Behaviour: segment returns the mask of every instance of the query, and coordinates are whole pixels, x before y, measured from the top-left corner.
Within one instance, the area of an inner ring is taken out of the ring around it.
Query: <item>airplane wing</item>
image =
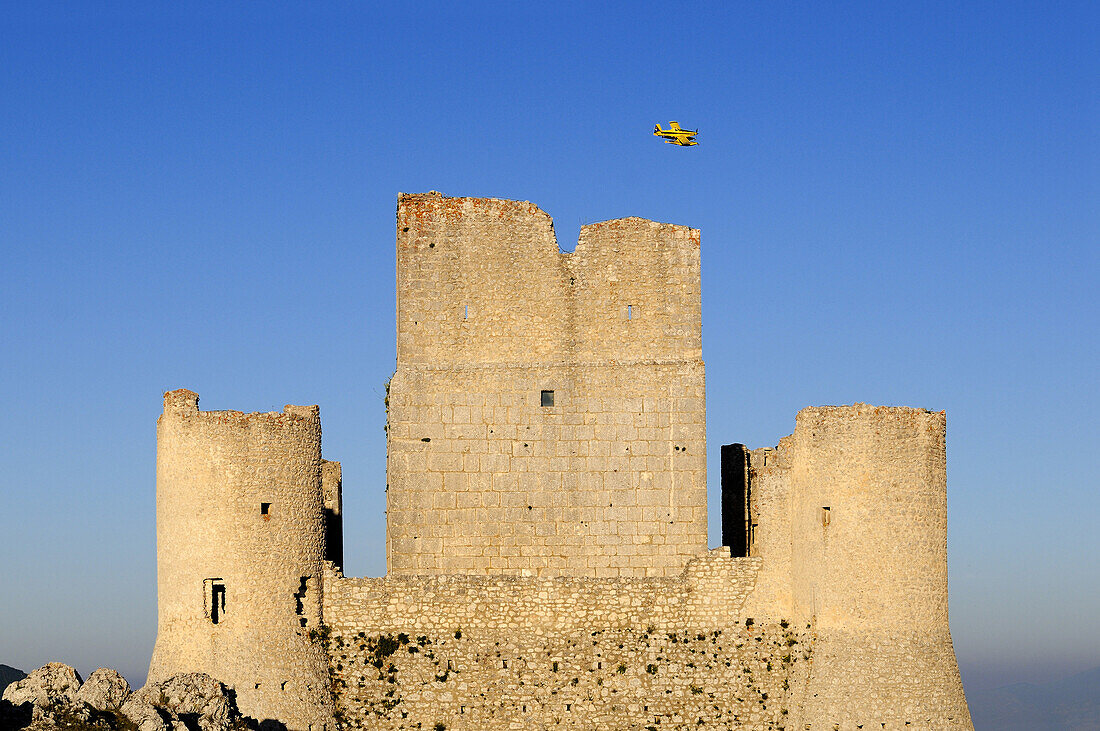
[[[673,130],[678,131],[681,129],[677,121],[671,121],[670,124],[670,130]]]

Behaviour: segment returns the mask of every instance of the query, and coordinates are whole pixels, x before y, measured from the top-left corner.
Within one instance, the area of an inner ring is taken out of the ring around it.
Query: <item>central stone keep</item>
[[[701,350],[700,231],[631,217],[584,226],[574,253],[559,250],[551,218],[532,203],[482,198],[448,198],[434,194],[399,195],[397,219],[397,367],[388,391],[387,563],[389,575],[459,574],[597,577],[667,577],[681,574],[689,559],[706,551],[705,383]]]

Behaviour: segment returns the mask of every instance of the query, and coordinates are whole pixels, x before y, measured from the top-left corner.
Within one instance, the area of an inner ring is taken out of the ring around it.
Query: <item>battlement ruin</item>
[[[234,687],[244,713],[305,731],[337,728],[424,729],[576,728],[581,729],[972,729],[949,631],[947,613],[945,414],[921,409],[856,405],[802,409],[791,434],[773,448],[722,447],[722,547],[707,550],[705,386],[701,346],[699,230],[629,218],[585,226],[573,253],[559,251],[550,218],[531,203],[426,194],[397,197],[397,366],[387,396],[387,576],[353,579],[343,575],[340,464],[322,459],[318,407],[289,405],[280,413],[202,412],[193,391],[169,391],[158,426],[157,493],[159,628],[149,679],[190,671],[208,672]]]

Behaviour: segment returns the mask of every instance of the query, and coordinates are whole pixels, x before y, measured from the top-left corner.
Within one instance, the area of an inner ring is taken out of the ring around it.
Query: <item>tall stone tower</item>
[[[319,415],[317,406],[287,406],[282,413],[199,412],[197,395],[189,390],[165,393],[163,416],[158,419],[157,490],[158,634],[148,678],[157,681],[181,672],[205,672],[235,688],[241,712],[258,720],[277,719],[295,731],[320,731],[333,728],[327,655],[308,634],[321,623],[322,562],[326,559],[327,514],[338,508],[338,469],[323,466]]]
[[[753,450],[747,462],[749,553],[764,559],[749,610],[759,617],[792,617],[796,623],[812,623],[816,637],[812,670],[799,718],[817,728],[901,727],[907,723],[922,728],[972,728],[948,625],[945,413],[905,407],[856,406],[810,407],[798,412],[794,434],[781,440],[777,449]],[[723,460],[737,466],[744,462],[735,449],[723,448]]]
[[[388,392],[388,566],[390,575],[448,573],[615,577],[679,575],[689,559],[707,549],[704,370],[701,351],[699,231],[632,217],[584,226],[574,253],[559,251],[550,217],[529,202],[449,197],[433,194],[399,196],[397,218],[397,367]]]
[[[803,409],[798,415],[791,445],[791,467],[794,607],[798,617],[815,616],[818,636],[813,673],[806,700],[806,718],[841,720],[842,726],[885,720],[900,725],[906,720],[931,728],[970,728],[971,724],[948,624],[945,414],[922,409],[858,406]]]

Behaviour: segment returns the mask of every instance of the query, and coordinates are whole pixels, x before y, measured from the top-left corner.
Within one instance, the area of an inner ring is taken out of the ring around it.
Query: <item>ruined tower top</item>
[[[551,218],[532,203],[488,198],[449,198],[433,193],[399,196],[397,219],[397,361],[442,367],[487,364],[538,364],[700,360],[701,344],[699,230],[632,217],[584,226],[574,252],[559,250]]]

